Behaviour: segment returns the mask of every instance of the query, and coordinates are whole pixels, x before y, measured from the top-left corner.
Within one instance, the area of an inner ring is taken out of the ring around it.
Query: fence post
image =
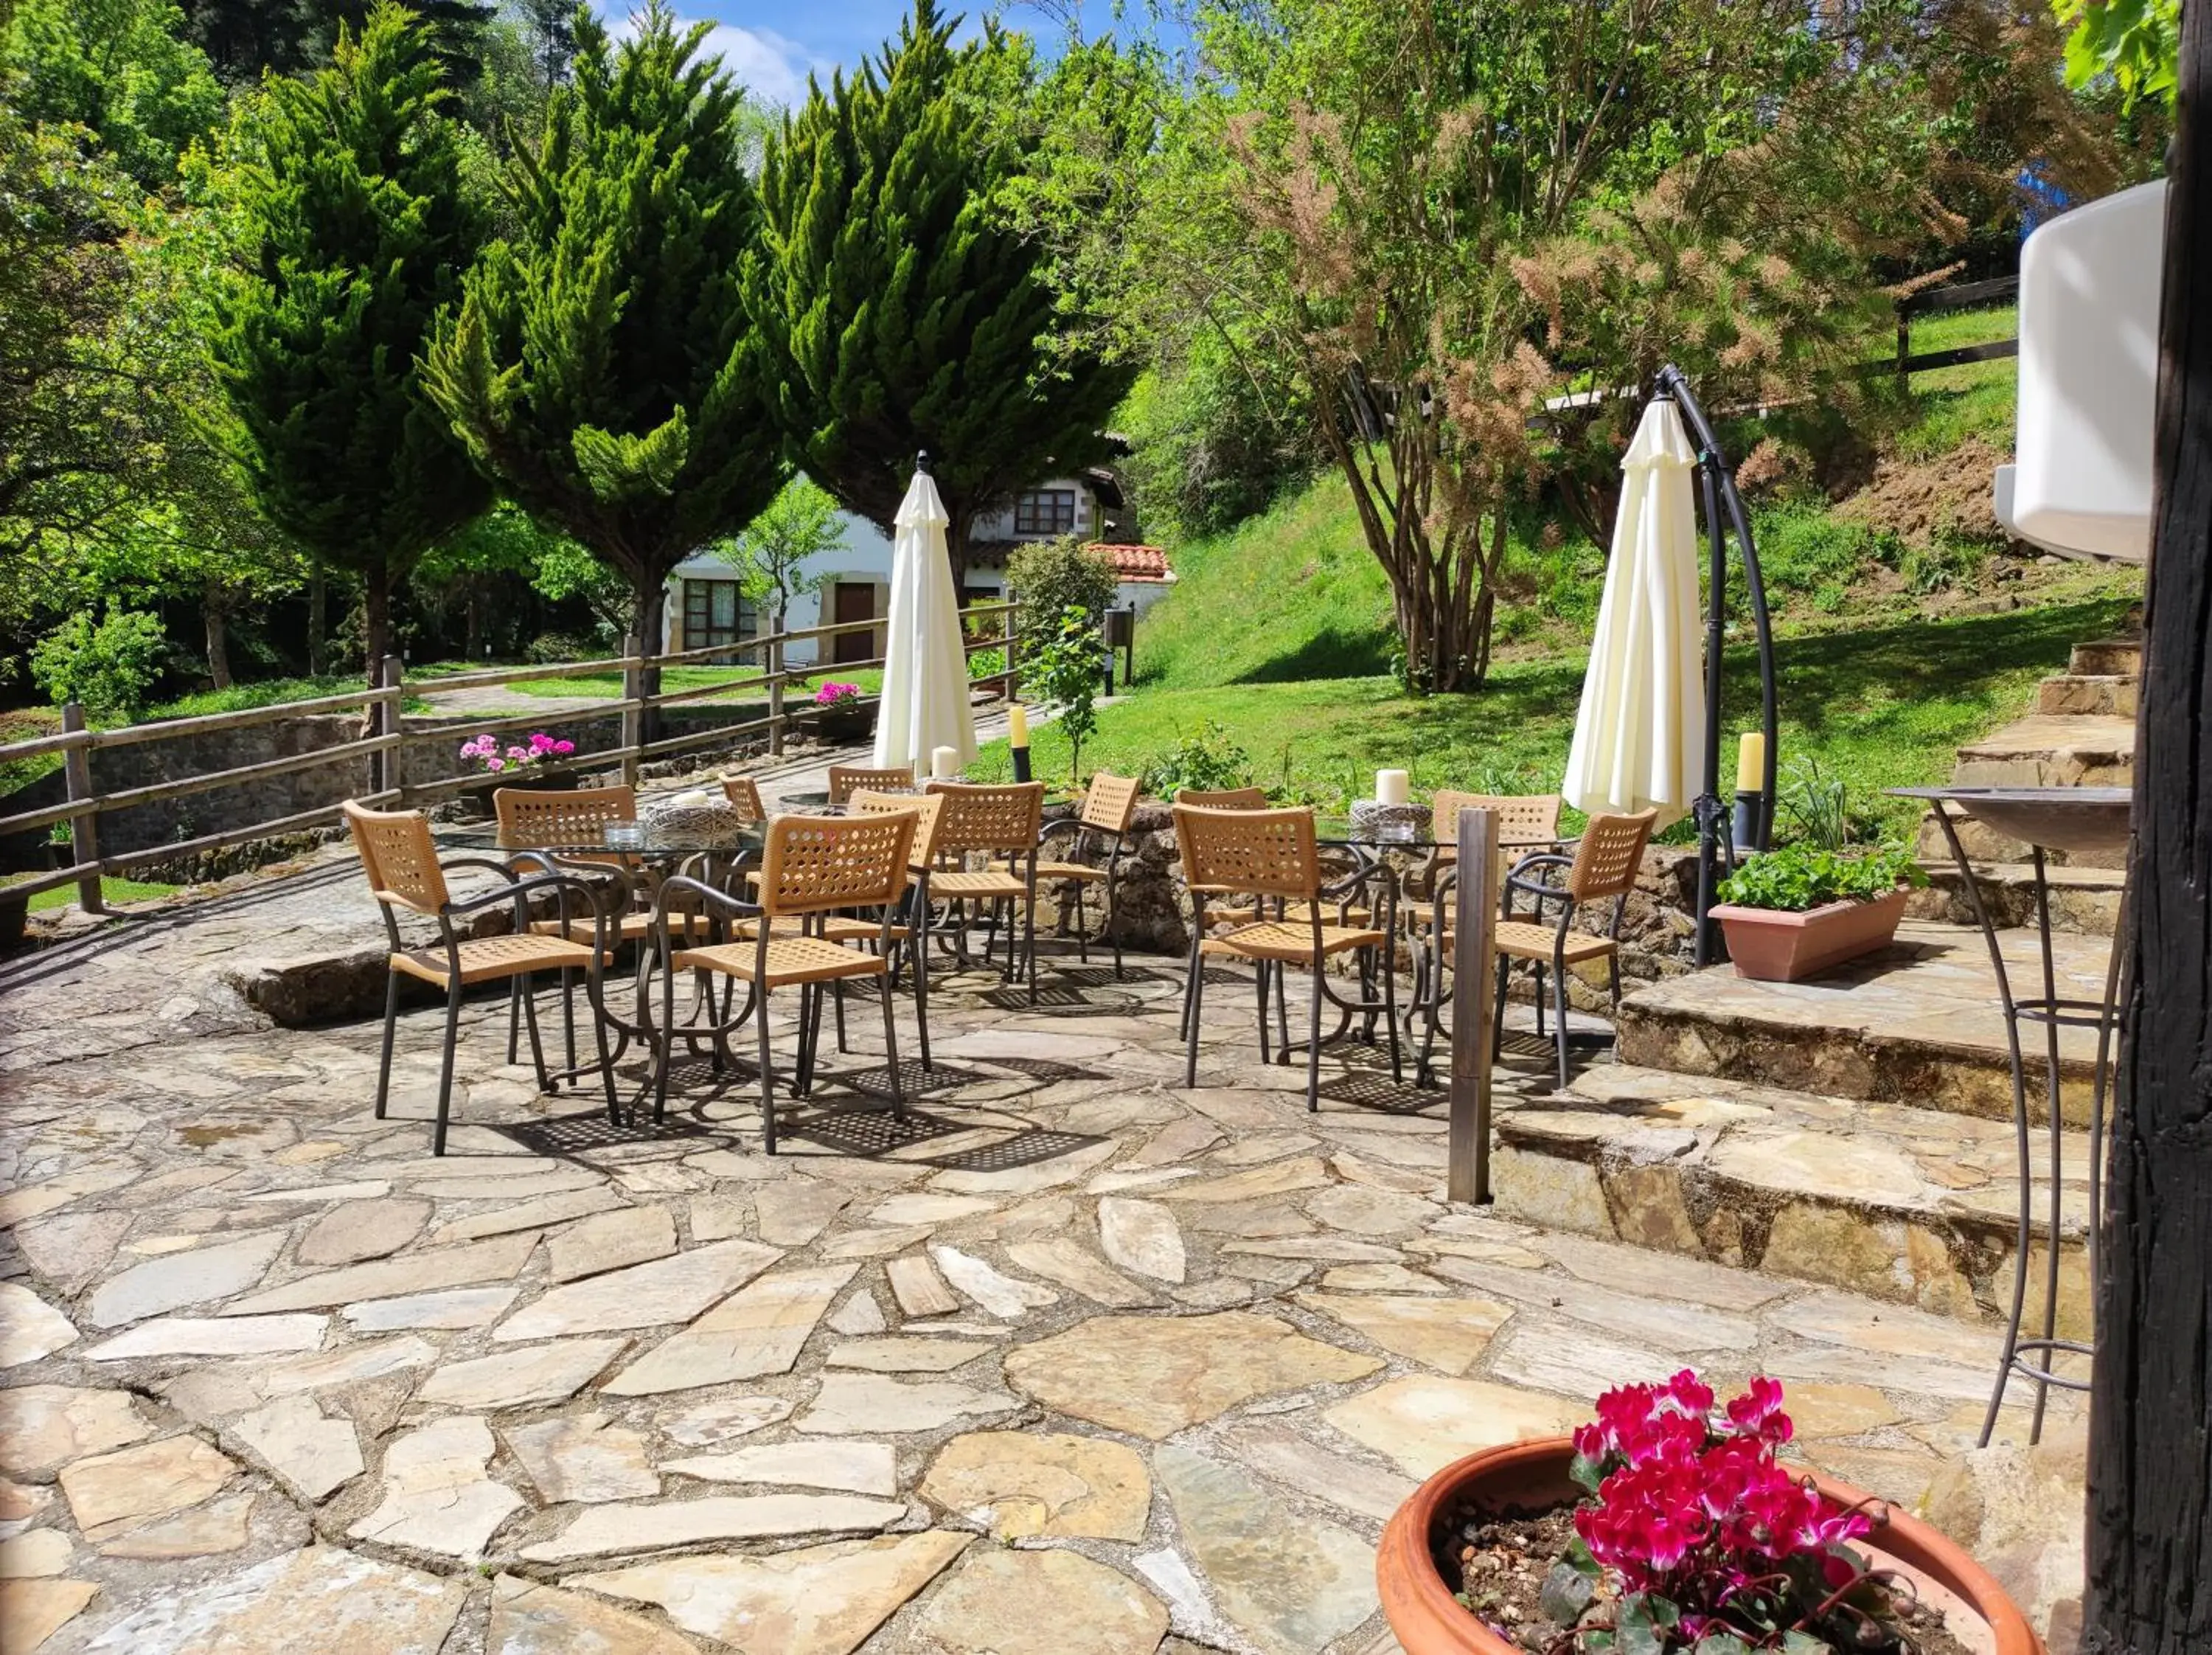
[[[404,787],[404,776],[402,749],[389,746],[371,754],[369,780],[371,793],[380,793]],[[398,696],[379,699],[372,703],[368,730],[373,738],[393,734],[400,727]],[[387,655],[381,659],[374,685],[380,690],[399,690],[403,684],[404,666],[399,656]]]
[[[64,761],[67,796],[71,802],[88,801],[94,797],[90,776],[88,748],[78,745],[67,750]],[[99,855],[96,812],[70,818],[71,862],[77,865],[98,861]],[[106,912],[100,876],[96,871],[78,879],[79,904],[85,912],[94,914]],[[82,704],[71,700],[63,709],[63,731],[82,732],[87,726]]]
[[[769,753],[780,757],[784,752],[784,640],[788,612],[779,608],[767,645],[765,667],[768,676],[769,729]]]
[[[1457,821],[1457,880],[1448,1138],[1448,1200],[1457,1202],[1488,1203],[1492,1198],[1490,1183],[1492,1046],[1496,999],[1494,955],[1500,849],[1498,815],[1492,809],[1462,810]]]
[[[1911,311],[1909,296],[1896,302],[1896,349],[1895,375],[1900,390],[1905,386],[1910,378],[1906,365],[1911,355],[1910,339]]]
[[[1007,607],[1002,618],[1006,641],[1004,645],[1005,671],[1002,680],[1002,699],[1010,703],[1018,699],[1018,676],[1017,666],[1018,636],[1019,599],[1010,589],[1006,594]]]
[[[646,641],[642,633],[634,632],[625,636],[624,648],[625,662],[622,678],[622,696],[625,703],[619,724],[619,745],[626,750],[622,763],[623,785],[635,788],[641,759],[635,750],[642,744],[645,724],[642,709],[633,704],[644,694]]]

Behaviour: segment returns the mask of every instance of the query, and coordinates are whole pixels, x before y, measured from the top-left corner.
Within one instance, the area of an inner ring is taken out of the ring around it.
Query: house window
[[[1018,534],[1061,535],[1073,531],[1076,515],[1076,494],[1073,490],[1051,489],[1025,491],[1018,496],[1015,511],[1015,532]]]
[[[733,644],[754,636],[757,628],[754,607],[735,581],[685,580],[684,587],[684,643],[688,649]]]

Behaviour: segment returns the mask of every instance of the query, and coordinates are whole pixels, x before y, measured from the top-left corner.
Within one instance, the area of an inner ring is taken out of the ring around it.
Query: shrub
[[[1908,850],[1898,846],[1856,855],[1845,855],[1808,843],[1798,843],[1750,856],[1717,889],[1721,902],[1736,906],[1784,912],[1802,912],[1835,901],[1870,901],[1901,885],[1925,885],[1927,877]]]
[[[43,637],[33,649],[31,667],[33,678],[56,704],[79,702],[93,717],[125,719],[137,715],[161,675],[169,649],[161,622],[153,613],[121,609],[111,604],[96,625],[89,611],[78,611]]]
[[[1025,630],[1048,637],[1059,623],[1045,618],[1059,618],[1071,606],[1080,610],[1094,627],[1116,595],[1118,582],[1112,563],[1103,556],[1090,551],[1071,535],[1020,546],[1009,557],[1006,581],[1021,603],[1019,612]]]
[[[1096,617],[1073,604],[1061,609],[1057,634],[1024,659],[1023,678],[1041,698],[1057,706],[1056,727],[1071,746],[1071,780],[1080,786],[1080,746],[1095,731],[1097,720],[1096,703],[1106,659],[1103,640]]]
[[[593,658],[592,645],[574,634],[554,631],[541,634],[527,645],[525,651],[526,660],[532,664],[550,665],[586,660]]]
[[[1210,791],[1251,785],[1250,761],[1248,755],[1218,721],[1203,720],[1194,731],[1183,733],[1174,746],[1148,760],[1141,771],[1144,792],[1156,797],[1170,800],[1182,788]]]
[[[968,656],[968,675],[971,681],[981,681],[997,678],[1005,673],[1006,664],[1006,652],[1003,647],[975,651]]]

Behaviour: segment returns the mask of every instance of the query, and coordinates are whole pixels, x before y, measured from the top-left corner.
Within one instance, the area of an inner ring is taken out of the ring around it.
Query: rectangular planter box
[[[1799,913],[1720,904],[1711,911],[1723,927],[1730,956],[1739,977],[1761,981],[1798,982],[1887,946],[1902,916],[1910,891],[1902,887],[1875,900],[1837,902]]]

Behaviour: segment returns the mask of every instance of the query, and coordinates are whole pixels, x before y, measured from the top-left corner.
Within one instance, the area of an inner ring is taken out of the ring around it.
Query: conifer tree
[[[888,532],[921,448],[952,520],[949,537],[957,571],[964,563],[966,532],[976,516],[1043,477],[1103,458],[1102,428],[1131,382],[1127,370],[1054,344],[1061,323],[1037,246],[1007,225],[998,192],[1026,163],[1015,124],[998,118],[1008,101],[1028,96],[1035,79],[1026,41],[988,24],[981,38],[957,49],[933,0],[919,0],[898,39],[848,81],[840,72],[825,94],[817,85],[767,147],[760,189],[767,222],[760,255],[747,267],[746,299],[778,367],[775,413],[796,461],[847,507]]]
[[[232,447],[262,511],[324,563],[358,571],[365,579],[366,647],[371,672],[390,647],[389,592],[425,550],[481,514],[490,492],[419,383],[417,361],[436,316],[459,297],[459,277],[482,240],[483,214],[465,192],[457,128],[442,113],[439,67],[419,23],[398,5],[379,4],[358,37],[341,33],[332,66],[304,81],[271,81],[246,120],[261,154],[237,178],[246,271],[222,301],[212,347],[235,417]]]
[[[665,583],[671,570],[695,549],[740,530],[775,496],[787,471],[764,411],[760,352],[738,291],[738,268],[757,235],[757,200],[741,165],[743,94],[714,58],[698,56],[707,25],[682,31],[664,0],[654,0],[618,47],[596,20],[579,13],[572,82],[552,92],[541,143],[511,157],[502,179],[518,228],[512,240],[494,243],[467,278],[465,303],[436,338],[427,362],[429,390],[503,491],[546,527],[571,536],[629,582],[634,627],[657,643]]]

